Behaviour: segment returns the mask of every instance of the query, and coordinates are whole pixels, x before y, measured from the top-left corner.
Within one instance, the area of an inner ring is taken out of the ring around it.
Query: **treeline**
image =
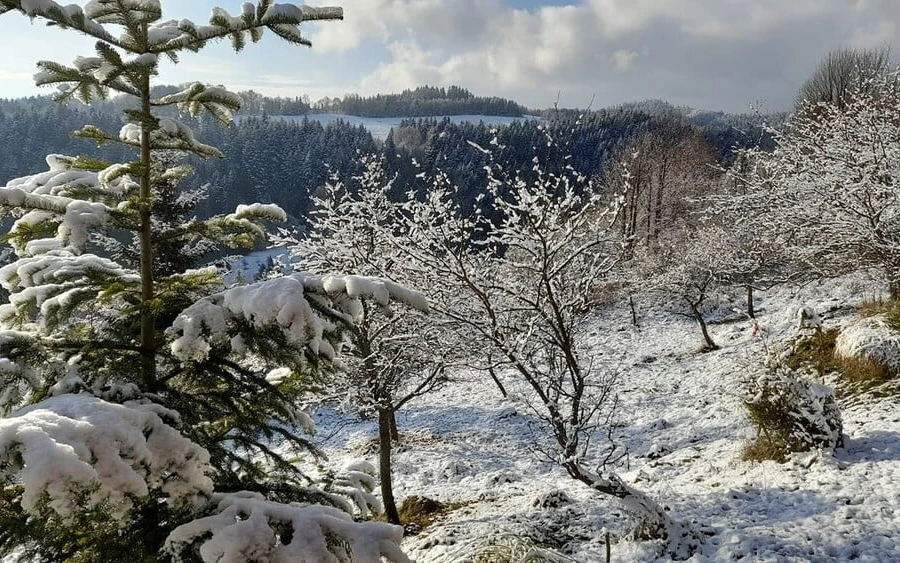
[[[380,94],[369,97],[364,97],[354,94],[347,95],[342,100],[337,98],[320,100],[315,106],[315,110],[366,117],[428,117],[462,115],[484,115],[521,117],[526,113],[526,109],[513,101],[497,97],[480,97],[474,95],[466,89],[457,86],[443,87],[422,86],[412,90],[408,89],[399,94]]]
[[[339,121],[325,126],[315,120],[286,121],[259,116],[246,116],[229,128],[212,121],[191,122],[200,139],[221,149],[226,159],[189,159],[198,172],[187,185],[208,185],[208,197],[196,210],[203,217],[232,211],[238,204],[253,201],[279,204],[293,217],[304,218],[310,209],[310,195],[322,188],[331,173],[347,178],[359,172],[358,155],[382,152],[387,172],[394,180],[392,194],[398,199],[421,189],[419,175],[443,171],[459,188],[461,203],[469,208],[485,194],[487,180],[485,169],[492,157],[510,169],[529,170],[536,155],[546,163],[568,164],[580,172],[603,180],[610,166],[621,160],[627,141],[653,131],[667,131],[666,136],[694,137],[714,154],[717,161],[726,162],[735,146],[753,146],[763,139],[760,126],[744,122],[700,128],[684,121],[623,108],[583,113],[562,110],[543,120],[522,120],[503,127],[430,118],[405,120],[380,143],[364,128]],[[0,102],[0,183],[45,169],[44,157],[47,153],[92,154],[92,143],[69,135],[88,122],[116,132],[121,121],[102,107],[55,104],[44,98]],[[111,161],[127,161],[129,148],[107,142],[96,155]],[[453,87],[444,93],[463,100],[470,94]],[[493,150],[491,157],[477,147]]]
[[[126,161],[129,150],[120,144],[108,143],[100,148],[99,154],[93,151],[94,142],[73,137],[71,133],[82,128],[85,123],[95,124],[107,130],[118,131],[122,121],[117,115],[85,106],[56,104],[46,97],[39,97],[10,101],[0,99],[0,184],[4,184],[10,179],[34,173],[46,168],[46,154],[67,154],[74,155],[91,153],[112,162]]]
[[[210,185],[209,198],[196,209],[202,216],[232,211],[238,204],[250,202],[275,203],[281,206],[288,214],[299,218],[305,216],[309,210],[309,195],[325,184],[330,174],[337,174],[346,177],[359,173],[358,155],[376,152],[378,148],[371,134],[362,126],[352,126],[340,120],[324,126],[316,120],[291,121],[252,116],[241,120],[236,126],[224,127],[214,121],[205,121],[200,124],[199,138],[219,148],[226,155],[224,159],[192,160],[197,171],[196,178]]]

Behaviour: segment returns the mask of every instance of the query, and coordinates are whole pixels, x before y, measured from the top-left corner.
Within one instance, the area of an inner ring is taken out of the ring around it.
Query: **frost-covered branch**
[[[212,482],[206,474],[208,454],[169,425],[164,419],[178,419],[176,414],[157,405],[142,403],[113,404],[89,395],[60,395],[22,409],[0,421],[0,445],[2,474],[6,483],[23,483],[21,506],[36,515],[44,504],[63,518],[72,518],[77,511],[102,505],[118,520],[132,508],[132,497],[146,497],[151,489],[157,489],[168,497],[172,503],[202,505],[212,489]]]
[[[244,561],[351,561],[362,563],[378,563],[384,559],[396,563],[411,563],[398,547],[404,531],[401,527],[375,522],[356,523],[344,512],[330,507],[287,505],[269,502],[257,495],[247,494],[219,495],[215,514],[183,525],[173,531],[167,539],[164,551],[178,561],[192,560],[196,549],[203,562]]]

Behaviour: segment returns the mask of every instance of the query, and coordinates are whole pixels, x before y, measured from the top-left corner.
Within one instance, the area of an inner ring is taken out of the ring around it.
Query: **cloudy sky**
[[[754,104],[771,111],[789,108],[798,87],[827,51],[843,46],[858,47],[896,46],[895,59],[900,53],[900,0],[333,0],[313,0],[312,5],[343,5],[345,21],[310,25],[304,29],[315,45],[310,49],[289,46],[270,36],[236,56],[224,42],[197,54],[186,53],[179,65],[163,67],[161,80],[170,84],[198,80],[239,90],[252,89],[270,95],[309,95],[311,99],[355,93],[393,92],[423,84],[465,86],[477,94],[509,97],[531,107],[549,107],[559,98],[562,107],[605,106],[651,98],[712,110],[742,111]],[[92,41],[29,20],[15,12],[0,16],[0,97],[16,97],[40,92],[30,83],[36,59],[70,62],[77,54],[92,54]],[[238,12],[239,1],[162,0],[165,19],[187,18],[204,24],[213,5]]]

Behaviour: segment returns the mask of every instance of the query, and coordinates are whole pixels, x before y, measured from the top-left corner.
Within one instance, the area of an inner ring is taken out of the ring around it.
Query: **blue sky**
[[[896,44],[900,30],[900,0],[343,0],[311,0],[311,5],[343,5],[345,21],[309,25],[304,29],[314,44],[312,49],[290,46],[269,35],[237,56],[226,43],[213,45],[200,54],[185,53],[179,66],[164,65],[161,81],[175,83],[198,80],[239,90],[252,89],[271,95],[308,95],[312,100],[354,92],[364,94],[396,91],[422,84],[465,86],[477,94],[509,97],[532,107],[550,107],[558,98],[564,107],[605,106],[654,97],[697,108],[742,111],[755,104],[769,111],[789,108],[798,87],[828,50],[843,46],[866,48]],[[93,54],[92,40],[45,26],[13,12],[0,16],[0,96],[11,97],[40,93],[31,83],[35,60],[48,59],[68,63],[77,55]],[[162,0],[164,17],[206,23],[212,5],[237,12],[240,2]]]

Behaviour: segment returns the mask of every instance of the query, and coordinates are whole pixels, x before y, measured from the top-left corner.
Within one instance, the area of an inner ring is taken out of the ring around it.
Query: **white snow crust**
[[[625,480],[670,508],[673,517],[711,533],[690,561],[699,563],[736,560],[772,562],[829,561],[900,561],[900,417],[896,397],[841,399],[845,444],[834,456],[815,452],[797,456],[787,463],[742,461],[741,448],[755,433],[741,407],[745,379],[761,361],[762,335],[770,348],[785,348],[798,331],[796,310],[806,306],[817,313],[826,329],[849,321],[847,305],[856,303],[868,281],[850,278],[790,291],[785,288],[757,293],[758,321],[734,320],[709,326],[720,350],[698,354],[702,339],[691,320],[673,313],[648,311],[637,297],[640,329],[631,325],[627,303],[618,309],[593,313],[585,321],[586,340],[595,360],[619,368],[620,425],[612,436],[631,452],[617,469]],[[500,374],[513,398],[504,400],[486,375],[464,370],[450,383],[397,413],[401,442],[394,452],[394,486],[398,504],[413,494],[466,505],[416,536],[405,538],[403,547],[418,563],[466,561],[472,558],[476,542],[510,543],[517,537],[529,537],[580,563],[605,562],[604,531],[612,533],[612,561],[664,561],[657,543],[624,538],[632,523],[617,502],[596,495],[532,453],[533,415],[517,398],[527,397],[527,390],[509,374]],[[324,407],[312,414],[323,436],[342,426],[343,431],[327,443],[326,452],[335,461],[363,456],[377,432],[376,423]],[[718,304],[724,309],[741,306],[742,295]]]
[[[884,315],[876,315],[852,323],[842,329],[835,341],[835,354],[842,357],[871,360],[887,367],[892,371],[900,371],[900,333],[890,328],[888,321]]]
[[[26,511],[36,512],[43,501],[62,517],[69,517],[78,509],[107,505],[116,519],[122,518],[132,506],[131,496],[147,496],[150,489],[160,490],[178,504],[202,504],[211,492],[212,482],[204,473],[210,457],[206,451],[184,437],[160,417],[172,418],[174,414],[157,405],[138,403],[114,404],[89,395],[64,394],[46,399],[0,420],[0,472],[24,485],[22,505]],[[88,492],[86,500],[79,497],[79,492]]]

